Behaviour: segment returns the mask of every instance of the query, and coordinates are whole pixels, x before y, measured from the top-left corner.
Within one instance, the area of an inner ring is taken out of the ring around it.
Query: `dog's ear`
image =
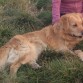
[[[65,30],[66,29],[69,27],[69,17],[67,15],[63,15],[62,17],[61,15],[60,24],[61,28]]]
[[[69,27],[69,19],[68,15],[63,15],[63,17],[62,15],[60,19],[57,23],[56,22],[53,26],[56,32],[57,29],[58,30],[62,30],[67,31],[67,30]]]

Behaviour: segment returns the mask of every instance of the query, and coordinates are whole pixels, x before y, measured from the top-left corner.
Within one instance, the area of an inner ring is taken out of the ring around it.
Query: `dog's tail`
[[[7,61],[7,57],[8,59],[9,52],[11,48],[9,46],[5,45],[1,47],[0,50],[0,70],[3,70],[5,68]]]

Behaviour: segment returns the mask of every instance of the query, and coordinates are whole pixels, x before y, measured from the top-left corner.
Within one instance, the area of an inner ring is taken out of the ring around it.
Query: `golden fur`
[[[17,35],[13,37],[10,41],[0,48],[0,69],[4,69],[6,65],[10,65],[10,74],[12,75],[16,74],[17,71],[22,64],[28,64],[32,66],[34,68],[39,68],[42,66],[39,66],[36,62],[39,56],[44,49],[45,51],[47,47],[51,49],[51,50],[60,51],[65,52],[63,51],[68,51],[72,53],[74,52],[72,51],[75,45],[79,43],[83,38],[82,39],[83,33],[83,28],[82,15],[78,13],[70,13],[72,14],[67,14],[62,16],[59,22],[58,22],[53,25],[48,26],[38,31],[36,31],[28,33],[21,35]],[[81,55],[81,59],[83,60],[83,58]],[[76,54],[79,52],[75,52]]]

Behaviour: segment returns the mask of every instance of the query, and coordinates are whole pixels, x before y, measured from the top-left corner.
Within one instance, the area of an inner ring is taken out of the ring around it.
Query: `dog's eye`
[[[77,27],[77,24],[73,24],[73,27]]]

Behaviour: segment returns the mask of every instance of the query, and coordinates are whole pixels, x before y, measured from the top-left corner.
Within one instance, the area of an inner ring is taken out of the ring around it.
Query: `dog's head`
[[[78,13],[71,13],[69,14],[63,15],[60,20],[60,25],[59,23],[60,27],[61,29],[62,27],[62,29],[65,34],[70,36],[73,37],[81,38],[83,35],[83,19],[82,14]]]

